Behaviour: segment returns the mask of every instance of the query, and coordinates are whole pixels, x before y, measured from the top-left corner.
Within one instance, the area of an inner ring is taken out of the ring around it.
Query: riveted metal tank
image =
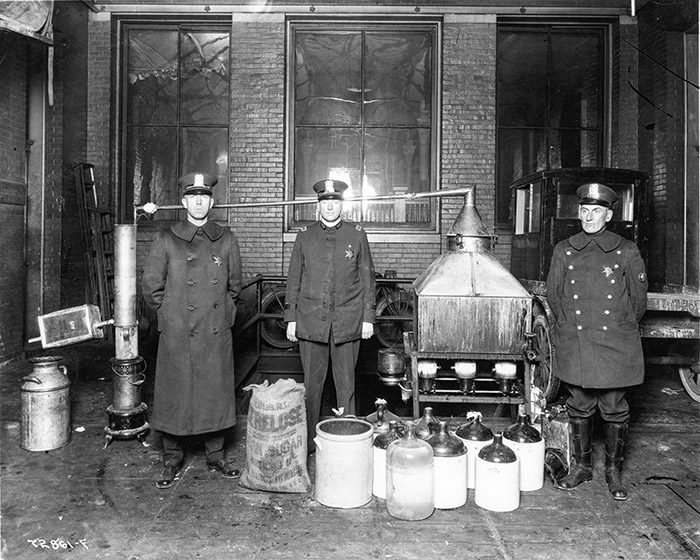
[[[416,302],[416,345],[419,352],[430,353],[469,354],[478,359],[492,359],[521,357],[526,332],[529,332],[532,303],[532,297],[519,282],[492,254],[492,236],[486,228],[475,206],[475,188],[466,193],[464,206],[447,234],[448,250],[435,260],[414,282]]]

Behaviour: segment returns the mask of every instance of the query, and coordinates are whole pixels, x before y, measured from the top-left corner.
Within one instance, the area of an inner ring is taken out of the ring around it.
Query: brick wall
[[[96,187],[101,205],[114,207],[113,187],[111,163],[111,136],[114,132],[111,120],[114,109],[111,107],[114,84],[112,78],[116,70],[113,66],[111,44],[111,21],[108,14],[97,14],[89,13],[87,48],[87,162],[94,165]]]
[[[610,166],[625,169],[638,169],[638,137],[637,116],[639,99],[631,86],[637,87],[638,79],[638,54],[632,45],[636,45],[638,41],[638,31],[636,19],[629,17],[621,17],[619,25],[614,26],[612,86],[612,149]]]
[[[495,219],[495,147],[496,43],[496,16],[448,16],[445,21],[443,50],[442,137],[441,158],[442,188],[456,188],[476,185],[476,206],[487,228],[493,230]],[[463,206],[463,198],[448,198],[443,201],[442,224],[442,250],[446,248],[445,235]],[[509,264],[510,245],[498,244],[496,255],[505,264]],[[440,254],[438,250],[431,261]]]
[[[62,214],[71,218],[62,220],[61,228],[60,291],[60,307],[65,308],[86,303],[86,279],[85,262],[81,226],[78,216],[77,195],[72,167],[77,163],[85,161],[87,146],[87,54],[88,50],[87,33],[87,8],[80,3],[70,2],[63,2],[56,5],[54,16],[54,29],[57,36],[61,55],[56,65],[56,70],[61,79],[63,123],[62,128],[61,180]]]
[[[649,279],[653,284],[682,283],[684,234],[683,229],[684,204],[683,200],[684,176],[683,156],[685,143],[684,131],[685,113],[682,100],[685,83],[672,73],[683,75],[682,32],[688,31],[698,21],[698,6],[696,2],[681,3],[647,3],[639,12],[639,49],[643,54],[639,56],[639,91],[646,98],[639,104],[639,137],[640,169],[650,174],[653,190],[651,241],[649,264]],[[688,224],[694,231],[697,240],[697,224]]]
[[[26,172],[26,75],[27,55],[25,38],[9,32],[0,32],[0,104],[0,120],[3,132],[0,136],[0,252],[3,256],[3,265],[0,269],[0,364],[21,357],[24,333],[25,278],[24,257],[25,242]]]
[[[231,187],[230,200],[234,202],[261,202],[280,201],[284,199],[284,130],[285,24],[283,15],[267,15],[235,16],[232,31],[231,75],[231,127],[230,166]],[[240,243],[245,275],[261,274],[278,275],[283,274],[283,207],[235,209],[229,213],[229,222]]]

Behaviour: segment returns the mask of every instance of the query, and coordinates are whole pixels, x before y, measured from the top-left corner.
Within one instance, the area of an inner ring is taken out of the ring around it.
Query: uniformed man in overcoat
[[[287,324],[287,339],[299,343],[306,394],[306,410],[309,452],[314,451],[313,440],[320,413],[322,395],[330,360],[337,398],[337,406],[350,415],[355,415],[355,371],[361,340],[370,338],[374,331],[376,296],[375,271],[366,233],[361,226],[341,220],[343,193],[349,188],[345,182],[330,179],[314,183],[313,188],[317,194],[320,221],[298,232],[289,266],[285,299],[285,320]]]
[[[613,218],[613,206],[618,198],[615,191],[604,184],[590,183],[578,187],[579,217],[583,231],[556,244],[547,281],[547,297],[556,322],[553,332],[554,352],[554,373],[566,386],[570,393],[567,404],[575,460],[569,474],[558,482],[558,489],[570,490],[592,479],[592,420],[597,408],[604,423],[605,435],[605,476],[609,491],[616,500],[628,499],[620,475],[631,412],[625,396],[628,388],[642,383],[644,378],[644,361],[638,325],[646,309],[647,293],[647,279],[644,263],[636,244],[606,229],[607,223]]]
[[[225,451],[226,431],[235,425],[236,419],[232,334],[236,313],[236,301],[242,288],[242,273],[238,242],[233,232],[208,219],[213,204],[212,189],[217,182],[217,178],[206,173],[192,173],[179,178],[179,185],[184,191],[182,203],[187,211],[187,218],[158,233],[147,258],[142,279],[142,292],[147,304],[157,312],[159,336],[153,409],[151,425],[162,434],[164,470],[155,485],[161,489],[171,487],[178,478],[184,457],[182,436],[203,435],[207,466],[227,478],[237,478],[240,472],[228,462]]]

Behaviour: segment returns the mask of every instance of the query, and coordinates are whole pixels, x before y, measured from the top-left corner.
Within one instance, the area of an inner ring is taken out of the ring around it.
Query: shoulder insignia
[[[354,226],[356,227],[356,230],[361,231],[362,231],[362,227],[359,225]]]

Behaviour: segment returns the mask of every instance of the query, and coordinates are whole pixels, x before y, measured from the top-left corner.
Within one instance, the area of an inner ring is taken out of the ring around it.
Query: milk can
[[[492,430],[481,422],[482,414],[477,412],[470,412],[467,416],[467,422],[459,427],[455,432],[455,435],[462,440],[467,450],[467,488],[471,489],[475,489],[475,472],[476,458],[480,450],[487,445],[493,442],[493,434]]]
[[[417,438],[415,434],[415,424],[411,421],[406,421],[406,431],[402,439],[394,441],[390,444],[387,450],[387,490],[386,508],[389,514],[399,519],[408,520],[420,520],[429,517],[434,512],[434,457],[432,447],[424,441]]]
[[[463,506],[467,500],[467,450],[462,441],[448,432],[446,421],[440,421],[438,429],[425,441],[433,447],[435,471],[435,490],[434,501],[436,509],[453,509]]]
[[[45,356],[29,359],[33,366],[33,372],[24,378],[21,390],[21,431],[20,448],[30,451],[47,451],[57,449],[70,443],[71,436],[70,415],[70,383],[65,366],[58,365],[61,356]]]
[[[494,442],[482,448],[476,459],[475,480],[475,502],[478,506],[491,511],[502,512],[513,511],[519,507],[520,497],[519,489],[520,485],[519,476],[520,470],[518,457],[512,449],[503,444],[501,433],[494,435]]]
[[[387,448],[391,442],[402,438],[402,432],[399,430],[400,422],[392,419],[389,423],[389,430],[376,436],[373,445],[373,455],[374,459],[373,466],[374,470],[373,477],[373,495],[382,499],[386,499],[386,460]]]
[[[438,425],[438,420],[434,415],[432,407],[425,407],[423,414],[415,423],[415,435],[420,439],[426,439],[431,436],[432,433]]]
[[[535,491],[543,487],[544,483],[545,442],[539,431],[530,424],[530,417],[526,414],[519,414],[517,422],[506,429],[503,433],[504,444],[513,449],[520,460],[520,491]]]

